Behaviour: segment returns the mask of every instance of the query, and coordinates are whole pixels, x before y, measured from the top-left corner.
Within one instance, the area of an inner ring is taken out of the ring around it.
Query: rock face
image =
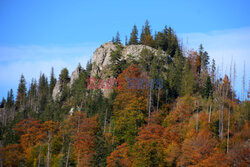
[[[53,90],[52,95],[53,100],[57,100],[55,99],[61,96],[62,86],[62,82],[61,84],[60,80],[58,80]],[[71,88],[75,80],[78,79],[79,75],[81,71],[81,70],[78,66],[75,71],[73,71],[69,81],[68,86]]]
[[[111,64],[110,60],[111,58],[111,54],[112,50],[117,50],[116,45],[111,42],[109,42],[102,45],[98,48],[95,50],[93,58],[93,64],[91,73],[91,77],[95,77],[97,76],[103,79],[106,78],[107,75],[109,75],[109,72],[105,70]],[[157,52],[157,50],[149,46],[141,45],[130,45],[128,46],[122,46],[122,57],[123,59],[127,59],[128,57],[128,55],[132,55],[135,60],[137,60],[138,59],[140,55],[142,50],[146,48],[147,49],[151,51],[155,56]],[[112,91],[111,89],[102,89],[102,91],[105,97],[108,97],[109,95]],[[167,54],[164,52],[162,52],[162,54]]]
[[[56,98],[61,96],[61,87],[62,85],[60,81],[57,81],[52,93],[52,96],[53,100],[56,100]]]
[[[102,71],[107,68],[107,66],[111,64],[110,59],[111,54],[112,50],[116,50],[116,45],[111,42],[110,42],[103,44],[103,45],[95,50],[93,58],[93,64],[91,74],[92,77],[95,77],[96,75],[102,78],[103,77],[101,71]],[[133,55],[135,59],[138,59],[140,54],[143,49],[148,49],[154,54],[158,53],[157,52],[157,50],[149,46],[141,45],[130,45],[128,46],[123,46],[122,53],[122,57],[125,59],[127,59],[127,55]],[[162,54],[166,54],[165,52]]]
[[[93,57],[93,64],[91,74],[92,78],[93,77],[100,74],[100,70],[101,72],[106,66],[110,64],[110,57],[112,50],[116,50],[116,46],[111,42],[109,42],[102,45],[98,48],[95,51]]]
[[[116,45],[115,44],[111,42],[107,42],[102,45],[98,48],[96,49],[93,55],[93,63],[91,73],[91,77],[95,77],[97,76],[101,78],[105,78],[107,75],[106,71],[107,67],[111,64],[110,58],[111,60],[111,53],[112,51],[117,49]],[[126,55],[132,55],[136,61],[141,53],[141,51],[145,48],[149,50],[154,54],[156,54],[157,50],[151,47],[143,45],[131,45],[127,46],[122,46],[122,58],[127,60],[128,56]],[[62,85],[59,80],[54,87],[52,96],[54,100],[61,95],[61,89]],[[78,67],[75,71],[73,71],[69,81],[68,86],[71,87],[76,79],[78,78],[81,71]],[[111,90],[106,89],[108,90],[102,90],[104,94],[105,98],[106,97],[110,94]],[[167,54],[164,51],[163,54]]]

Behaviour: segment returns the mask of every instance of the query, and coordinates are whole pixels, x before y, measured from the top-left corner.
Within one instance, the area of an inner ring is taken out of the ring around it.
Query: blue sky
[[[152,26],[153,32],[162,30],[165,25],[173,27],[179,38],[188,49],[192,48],[197,49],[199,44],[202,43],[212,59],[213,57],[220,67],[220,74],[228,73],[231,59],[236,63],[237,73],[237,80],[236,87],[238,96],[241,96],[241,84],[244,60],[246,65],[246,91],[248,88],[249,79],[250,47],[250,1],[246,0],[210,0],[206,1],[194,0],[178,0],[146,1],[134,1],[130,0],[124,1],[115,0],[99,1],[88,1],[80,0],[68,1],[28,0],[24,1],[20,0],[0,0],[0,98],[7,95],[7,91],[12,87],[16,93],[19,77],[23,73],[29,85],[32,77],[38,78],[42,71],[49,76],[51,68],[53,65],[57,76],[63,67],[67,67],[71,73],[76,67],[79,62],[83,65],[92,57],[93,51],[103,43],[108,41],[119,31],[122,39],[129,35],[133,25],[137,24],[139,31],[147,18]]]

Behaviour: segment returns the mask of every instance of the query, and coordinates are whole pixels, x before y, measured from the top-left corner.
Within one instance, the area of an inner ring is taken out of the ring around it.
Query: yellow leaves
[[[139,133],[138,137],[136,142],[132,148],[131,154],[132,160],[132,166],[156,166],[154,165],[160,166],[164,166],[165,163],[164,159],[165,155],[163,149],[163,135],[164,127],[160,125],[156,124],[150,124],[150,125],[143,127]]]
[[[165,159],[167,163],[168,162],[170,164],[171,164],[176,161],[176,160],[179,156],[181,153],[181,149],[179,144],[175,142],[171,142],[169,145],[164,147],[165,148],[164,150],[166,155]]]

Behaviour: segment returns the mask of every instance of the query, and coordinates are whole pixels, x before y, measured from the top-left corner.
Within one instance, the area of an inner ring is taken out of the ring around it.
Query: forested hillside
[[[132,29],[129,39],[126,38],[123,46],[118,31],[112,42],[117,48],[111,51],[110,63],[104,71],[105,75],[93,75],[92,68],[95,64],[90,60],[84,68],[80,64],[77,68],[79,76],[72,82],[67,68],[63,68],[57,80],[52,67],[50,78],[41,73],[39,80],[33,79],[30,85],[26,84],[25,76],[21,76],[16,98],[14,97],[12,88],[8,93],[7,99],[3,98],[0,105],[1,133],[0,161],[2,166],[58,167],[65,166],[106,166],[110,167],[121,166],[205,166],[248,166],[250,162],[249,124],[250,114],[250,104],[249,97],[240,101],[236,96],[234,88],[236,71],[233,64],[230,68],[230,75],[220,74],[216,68],[215,60],[209,60],[209,55],[201,44],[199,50],[187,50],[179,40],[173,29],[166,26],[163,30],[153,34],[147,20],[139,36],[136,24]],[[137,57],[130,55],[122,56],[122,48],[132,45],[141,45],[145,46]],[[100,87],[100,85],[89,88],[90,80],[94,78],[94,84],[98,84],[102,81],[112,77],[115,82],[111,87]],[[61,94],[55,98],[52,96],[56,83]],[[109,94],[104,96],[104,89],[110,89]],[[156,49],[155,53],[146,47]]]

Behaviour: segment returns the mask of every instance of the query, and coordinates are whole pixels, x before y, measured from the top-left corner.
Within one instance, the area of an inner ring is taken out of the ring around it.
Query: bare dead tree
[[[160,95],[160,88],[158,88],[158,92],[157,103],[157,112],[159,108]]]
[[[150,79],[149,86],[149,94],[148,107],[148,119],[150,119],[151,113],[151,108],[152,94],[152,84]],[[149,120],[148,123],[149,125]]]
[[[52,136],[52,134],[49,130],[49,134],[48,145],[47,158],[47,167],[51,166],[50,165],[50,151]]]
[[[212,107],[210,103],[209,112],[209,117],[208,122],[212,121],[211,120],[211,115]]]
[[[242,85],[243,83],[242,87],[243,85],[242,90],[242,101],[246,100],[245,99],[245,62],[244,60],[243,74],[243,78]]]
[[[70,154],[71,144],[71,142],[69,142],[68,150],[67,154],[66,163],[66,167],[68,167]]]
[[[198,128],[199,124],[198,126],[199,122],[199,114],[198,109],[197,107],[196,114],[196,133],[198,133]]]
[[[104,125],[104,134],[106,130],[106,126],[107,116],[107,108],[105,112]]]
[[[39,150],[38,163],[38,167],[40,167],[41,159],[41,142],[39,145]]]

